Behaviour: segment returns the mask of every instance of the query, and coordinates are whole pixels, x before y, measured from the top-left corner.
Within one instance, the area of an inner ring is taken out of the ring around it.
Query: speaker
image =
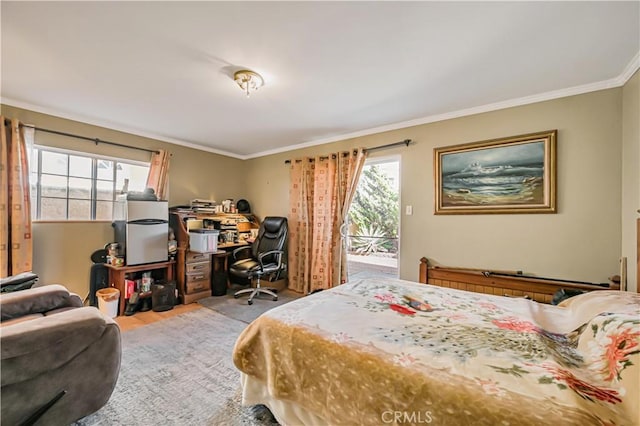
[[[101,289],[109,287],[108,280],[109,275],[107,267],[101,263],[96,263],[91,266],[90,277],[90,288],[89,301],[91,306],[98,307],[98,302],[96,292]]]

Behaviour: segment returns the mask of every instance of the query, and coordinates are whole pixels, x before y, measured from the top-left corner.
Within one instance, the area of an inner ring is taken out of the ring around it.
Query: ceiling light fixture
[[[257,90],[264,85],[264,81],[262,77],[257,73],[249,70],[240,70],[234,73],[234,80],[245,93],[248,98],[252,92]]]

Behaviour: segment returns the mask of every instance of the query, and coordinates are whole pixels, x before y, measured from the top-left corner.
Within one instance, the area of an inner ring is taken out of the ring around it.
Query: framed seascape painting
[[[556,148],[557,130],[536,133],[434,149],[435,193],[435,214],[529,213],[556,213]]]

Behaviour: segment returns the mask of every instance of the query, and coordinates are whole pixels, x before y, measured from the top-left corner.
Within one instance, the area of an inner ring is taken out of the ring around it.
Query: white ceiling
[[[1,94],[3,103],[241,158],[248,158],[441,119],[621,85],[638,68],[640,43],[640,2],[150,2],[1,2]],[[232,79],[233,71],[246,67],[262,74],[266,85],[247,99]]]

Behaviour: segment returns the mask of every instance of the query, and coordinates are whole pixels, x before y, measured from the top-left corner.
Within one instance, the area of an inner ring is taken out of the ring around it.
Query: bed
[[[282,425],[420,424],[457,425],[534,425],[561,422],[565,424],[627,425],[638,424],[640,368],[640,295],[609,290],[586,293],[569,299],[556,306],[544,304],[522,298],[511,298],[397,280],[366,279],[352,282],[299,299],[268,311],[248,326],[239,337],[234,348],[234,363],[241,372],[244,405],[265,404]]]

